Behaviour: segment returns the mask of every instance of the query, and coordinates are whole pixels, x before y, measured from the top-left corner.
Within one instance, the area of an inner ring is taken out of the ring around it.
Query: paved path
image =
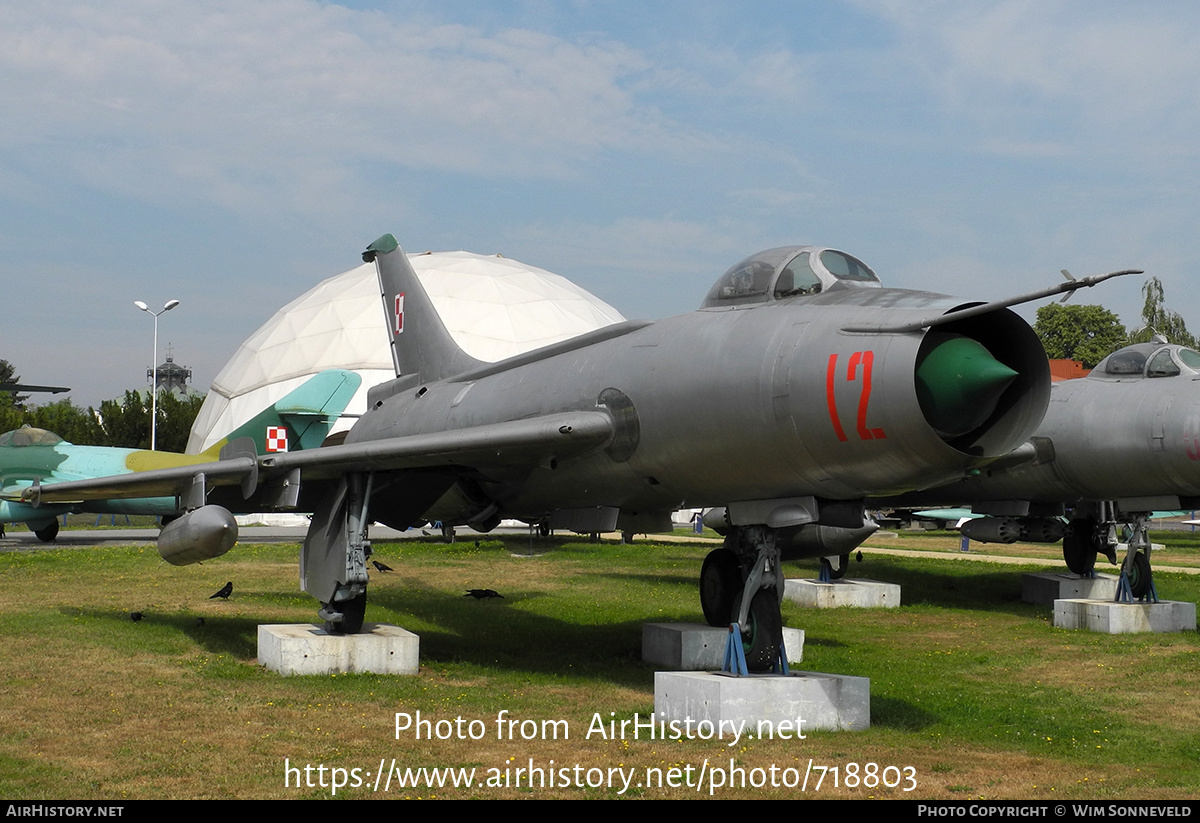
[[[158,528],[144,529],[108,529],[62,530],[52,544],[41,543],[32,532],[11,532],[0,540],[0,552],[43,550],[51,548],[66,549],[152,544],[157,540]],[[952,552],[909,550],[893,548],[879,548],[863,545],[864,555],[879,554],[902,557],[1032,566],[1059,565],[1059,560],[1052,558],[1033,558],[992,555],[975,552]],[[240,543],[301,543],[305,535],[306,526],[246,526],[241,528]],[[371,530],[372,539],[404,539],[438,535],[435,530],[412,529],[402,532],[375,524]],[[718,538],[673,534],[637,538],[637,542],[667,542],[719,544],[723,541]],[[1200,568],[1162,565],[1155,562],[1154,571],[1200,575]],[[522,528],[500,528],[491,534],[524,535],[528,533]],[[459,539],[475,539],[482,535],[469,529],[458,528]],[[605,533],[603,539],[613,542],[620,540],[620,533]],[[1098,569],[1101,573],[1117,570],[1101,560]]]

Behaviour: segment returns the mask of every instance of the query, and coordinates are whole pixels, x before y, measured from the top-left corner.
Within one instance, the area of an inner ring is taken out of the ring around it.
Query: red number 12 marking
[[[871,391],[873,351],[854,352],[850,357],[846,377],[847,382],[856,380],[861,365],[862,374],[856,424],[857,432],[861,440],[886,439],[886,434],[882,428],[868,428],[866,421]],[[845,442],[848,438],[841,424],[836,404],[835,391],[838,355],[831,353],[828,363],[826,379],[826,399],[832,425],[839,440]]]

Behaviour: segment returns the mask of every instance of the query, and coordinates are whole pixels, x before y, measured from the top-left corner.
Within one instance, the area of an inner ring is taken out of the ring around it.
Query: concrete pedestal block
[[[1114,600],[1117,591],[1118,576],[1100,574],[1093,578],[1083,577],[1067,572],[1061,573],[1027,573],[1022,576],[1022,602],[1048,606],[1061,599]]]
[[[1196,630],[1196,603],[1176,601],[1161,601],[1155,604],[1147,603],[1120,603],[1108,601],[1077,599],[1061,599],[1054,602],[1054,626],[1061,628],[1082,629],[1112,634],[1153,632],[1158,633]]]
[[[784,598],[805,607],[818,608],[852,607],[865,608],[895,608],[900,606],[901,587],[897,584],[861,579],[845,579],[824,583],[815,580],[787,579],[785,585]]]
[[[650,623],[643,624],[642,647],[642,658],[645,662],[675,671],[708,671],[720,669],[724,662],[724,654],[729,633],[729,629],[701,624]],[[789,663],[800,662],[803,658],[804,630],[783,627],[783,637]]]
[[[326,675],[338,673],[416,674],[419,666],[419,637],[401,628],[385,624],[365,624],[363,634],[337,635],[327,633],[323,627],[311,624],[276,624],[258,626],[258,662],[271,670],[284,675]]]
[[[862,730],[870,727],[869,678],[811,672],[793,672],[791,676],[759,675],[736,677],[721,674],[694,672],[655,672],[655,710],[657,719],[682,723],[690,718],[693,726],[707,720],[716,729],[735,727],[743,722],[747,731],[754,734],[761,724],[772,724],[777,729],[789,727],[798,732],[816,729],[845,730]]]

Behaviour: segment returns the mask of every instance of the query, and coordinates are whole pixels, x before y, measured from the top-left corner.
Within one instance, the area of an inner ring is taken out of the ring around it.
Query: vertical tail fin
[[[241,437],[249,437],[254,441],[258,454],[318,448],[327,436],[332,425],[344,411],[361,384],[361,378],[356,372],[340,369],[330,369],[318,373],[276,402],[237,428],[207,450],[205,454],[218,452],[227,443]]]
[[[447,330],[404,252],[392,234],[386,234],[371,244],[363,254],[364,261],[375,263],[380,286],[382,303],[390,334],[392,354],[396,377],[418,373],[422,382],[439,380],[481,365],[479,361],[463,352]]]

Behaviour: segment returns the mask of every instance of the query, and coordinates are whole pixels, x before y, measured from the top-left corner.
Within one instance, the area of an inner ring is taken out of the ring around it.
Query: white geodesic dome
[[[191,432],[187,452],[202,451],[323,369],[340,368],[356,371],[364,381],[346,410],[349,415],[365,412],[367,389],[394,377],[387,328],[373,264],[366,264],[324,281],[284,307],[247,339],[215,378]],[[472,358],[493,362],[624,320],[614,308],[559,275],[499,256],[457,251],[408,255],[414,269],[453,338]],[[354,418],[343,418],[332,430],[349,429]]]

